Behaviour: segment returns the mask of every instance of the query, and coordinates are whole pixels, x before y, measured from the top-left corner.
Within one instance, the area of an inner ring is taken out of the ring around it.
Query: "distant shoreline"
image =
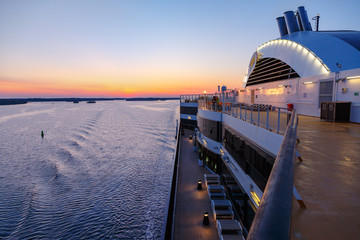
[[[92,101],[112,101],[116,100],[135,101],[158,101],[173,100],[177,100],[180,98],[12,98],[10,99],[0,99],[0,105],[12,105],[25,104],[29,102],[73,102],[75,101],[80,102],[85,101],[83,102]]]
[[[0,105],[11,105],[26,104],[27,102],[27,100],[23,99],[0,99]]]
[[[179,100],[179,98],[127,98],[124,100],[129,101],[158,101],[173,100]]]

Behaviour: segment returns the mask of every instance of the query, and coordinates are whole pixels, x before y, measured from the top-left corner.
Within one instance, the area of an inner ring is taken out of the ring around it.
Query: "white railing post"
[[[280,108],[278,108],[278,119],[277,128],[277,132],[279,135],[280,125]]]
[[[251,115],[250,122],[253,123],[253,106],[251,106]]]
[[[245,104],[245,121],[247,121],[247,109]]]
[[[267,107],[267,113],[266,124],[266,128],[268,131],[269,127],[269,107]]]

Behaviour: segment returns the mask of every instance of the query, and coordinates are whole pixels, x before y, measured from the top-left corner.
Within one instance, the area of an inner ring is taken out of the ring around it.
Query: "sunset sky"
[[[251,56],[256,48],[264,42],[279,37],[276,18],[288,10],[296,10],[298,6],[305,6],[310,19],[320,13],[320,30],[360,30],[360,0],[345,1],[325,0],[297,1],[281,0],[277,1],[205,0],[118,0],[114,1],[74,0],[0,0],[0,98],[19,97],[106,97],[165,96],[216,91],[218,85],[226,85],[230,88],[239,88]]]

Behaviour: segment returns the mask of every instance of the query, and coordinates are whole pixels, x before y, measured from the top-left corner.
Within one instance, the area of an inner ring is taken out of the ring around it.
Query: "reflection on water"
[[[52,109],[47,109],[45,110],[40,110],[26,111],[22,110],[21,113],[18,113],[4,116],[0,117],[0,123],[10,120],[14,118],[21,117],[30,116],[43,113],[50,113],[54,110]]]
[[[115,101],[92,104],[81,103],[75,106],[71,103],[33,103],[24,105],[0,106],[0,133],[2,141],[0,145],[0,238],[20,238],[24,239],[37,238],[55,239],[104,238],[136,239],[141,238],[160,238],[170,182],[175,142],[174,136],[176,118],[178,114],[178,101],[169,101],[163,102],[160,109],[155,102],[133,102]],[[43,129],[45,136],[43,140],[40,135]]]
[[[158,107],[152,106],[136,105],[132,105],[131,107],[141,108],[141,109],[153,111],[168,111],[171,109],[164,107]]]

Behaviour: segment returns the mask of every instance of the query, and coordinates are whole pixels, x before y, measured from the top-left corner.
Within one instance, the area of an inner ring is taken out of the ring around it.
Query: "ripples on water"
[[[0,238],[21,239],[39,238],[44,239],[78,239],[82,238],[99,239],[109,238],[130,239],[159,239],[161,234],[173,164],[175,124],[178,113],[178,101],[154,102],[133,102],[116,101],[112,102],[98,102],[94,104],[78,103],[32,103],[24,105],[0,106]],[[42,129],[46,135],[43,140],[40,135]]]

